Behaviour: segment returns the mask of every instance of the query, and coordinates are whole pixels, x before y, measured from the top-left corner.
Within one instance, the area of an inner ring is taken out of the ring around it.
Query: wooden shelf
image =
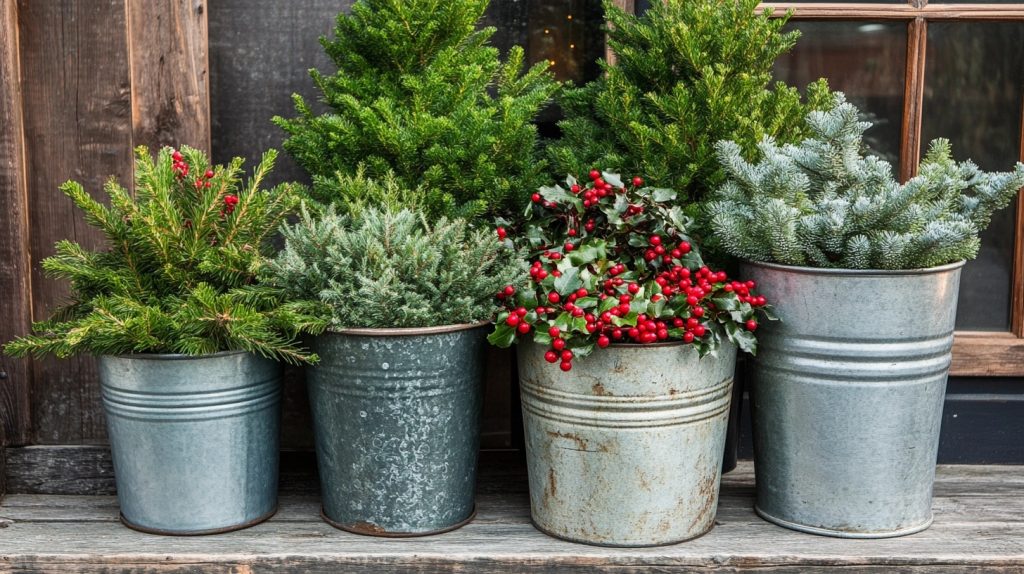
[[[915,536],[884,540],[842,540],[792,532],[760,520],[753,512],[753,465],[747,462],[725,477],[717,525],[706,537],[678,545],[647,549],[600,548],[559,541],[539,533],[530,525],[525,473],[521,465],[489,462],[481,471],[478,519],[461,530],[434,537],[398,540],[363,537],[338,531],[318,518],[319,498],[312,494],[284,494],[279,513],[268,522],[243,531],[208,537],[174,538],[145,535],[118,524],[116,498],[111,496],[9,495],[0,508],[0,572],[36,573],[55,572],[216,573],[313,573],[372,572],[378,574],[463,572],[474,573],[642,573],[690,572],[699,567],[719,572],[817,573],[841,567],[850,572],[1021,572],[1024,568],[1024,466],[944,466],[939,469],[936,490],[934,527]]]

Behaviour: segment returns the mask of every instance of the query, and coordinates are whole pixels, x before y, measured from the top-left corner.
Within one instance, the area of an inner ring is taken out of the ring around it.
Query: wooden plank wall
[[[29,235],[28,200],[24,147],[17,18],[17,4],[6,0],[0,8],[0,213],[5,214],[5,222],[0,228],[0,342],[27,331],[31,320],[30,261],[27,247]],[[22,444],[27,442],[30,423],[31,362],[0,355],[0,414],[0,444]]]
[[[31,272],[15,280],[15,284],[31,284],[30,314],[38,319],[47,315],[66,295],[66,286],[42,276],[40,261],[52,253],[55,240],[69,237],[89,247],[100,247],[101,240],[57,189],[68,178],[79,181],[98,198],[104,181],[113,177],[128,185],[132,177],[132,150],[135,145],[154,146],[187,143],[209,149],[209,121],[205,0],[49,0],[3,0],[5,13],[17,10],[18,63],[20,67],[28,221],[27,241],[22,240],[17,256],[31,255]],[[14,419],[6,408],[3,413],[5,426],[17,426],[16,432],[7,439],[8,444],[76,444],[105,442],[104,422],[99,405],[95,366],[91,357],[64,361],[49,359],[34,361],[31,373],[17,370],[20,381],[5,381],[4,389],[31,385],[31,427],[23,414]],[[8,192],[5,184],[3,200],[6,207],[18,194]],[[6,165],[2,165],[0,178],[17,177]],[[12,328],[5,319],[3,328]]]

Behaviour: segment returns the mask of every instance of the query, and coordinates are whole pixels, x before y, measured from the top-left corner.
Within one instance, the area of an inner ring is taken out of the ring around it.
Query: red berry
[[[496,231],[499,238],[503,240],[507,237],[507,233],[506,229],[502,227],[498,227]]]
[[[627,288],[628,292],[632,294],[636,294],[640,289],[639,285],[635,283],[630,283]]]
[[[644,184],[644,180],[640,177],[634,177],[632,181],[633,185],[636,187],[640,187]]]
[[[595,180],[595,181],[601,177],[601,173],[597,170],[595,169],[590,171],[589,176],[591,180]]]
[[[698,337],[703,337],[706,333],[706,328],[702,325],[698,325],[692,329],[693,334]]]
[[[747,321],[746,320],[745,326],[748,331],[754,331],[757,329],[758,325],[757,321],[752,319]]]
[[[542,200],[542,196],[538,193],[533,193],[531,197],[532,202],[535,203],[540,203]]]
[[[545,354],[545,360],[550,363],[554,363],[558,361],[559,358],[557,352],[549,350]]]
[[[507,285],[504,289],[503,291],[506,296],[511,296],[515,294],[515,289],[512,285]]]
[[[560,295],[556,292],[550,292],[547,297],[549,303],[555,304],[559,303],[561,299]]]
[[[686,343],[692,343],[694,339],[695,338],[693,333],[691,332],[687,332],[683,334],[683,341]]]
[[[572,366],[571,362],[566,361],[560,363],[560,368],[563,372],[567,372],[571,370]]]
[[[572,252],[574,248],[574,244],[568,242],[564,244],[564,250],[567,252]]]
[[[558,326],[553,326],[549,328],[548,333],[551,338],[556,339],[560,336],[560,330]]]
[[[204,175],[204,176],[206,179],[210,179],[214,177],[215,173],[211,170],[207,170]]]
[[[520,318],[517,314],[513,313],[508,316],[505,321],[508,325],[512,327],[516,327],[520,322]]]
[[[690,252],[692,248],[689,242],[684,241],[679,244],[678,249],[684,254],[686,254]]]
[[[662,241],[661,237],[656,235],[654,235],[649,238],[649,243],[653,246],[657,246],[661,245]]]
[[[183,156],[182,155],[179,151],[174,151],[172,154],[172,159],[177,162],[178,162],[182,161]]]
[[[520,322],[517,328],[517,329],[520,334],[527,334],[530,332],[531,328],[529,324],[525,322]]]
[[[578,184],[573,184],[571,187],[571,192],[575,194],[577,194],[580,192],[581,188]]]
[[[567,233],[570,237],[574,237],[577,236],[577,231],[574,229],[569,229],[568,228]]]
[[[567,349],[561,352],[561,359],[564,361],[570,361],[573,359],[574,355],[572,351]]]
[[[601,348],[607,348],[610,344],[610,339],[604,335],[600,335],[597,340],[597,346]]]
[[[557,351],[562,351],[565,347],[566,343],[564,339],[555,339],[552,343],[552,347]]]

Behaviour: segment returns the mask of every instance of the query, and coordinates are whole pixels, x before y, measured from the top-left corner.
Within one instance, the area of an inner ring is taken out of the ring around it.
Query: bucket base
[[[812,534],[839,538],[858,539],[879,539],[900,537],[914,534],[925,530],[931,526],[934,517],[930,516],[926,521],[921,524],[897,530],[885,532],[870,532],[862,533],[850,531],[836,530],[805,525],[781,519],[765,512],[755,505],[754,509],[757,515],[767,521],[789,529]]]
[[[198,536],[220,534],[245,529],[261,523],[273,517],[278,512],[278,507],[276,504],[271,511],[253,520],[240,524],[220,528],[189,531],[176,531],[157,529],[143,526],[135,524],[126,519],[124,515],[119,512],[119,519],[122,524],[130,529],[149,534],[168,536]]]
[[[340,523],[328,518],[322,507],[320,514],[322,519],[328,524],[336,528],[350,533],[367,536],[390,538],[409,538],[431,536],[450,532],[458,529],[468,524],[476,517],[477,510],[475,505],[467,518],[457,523],[445,528],[423,532],[388,532],[373,525],[368,525],[364,528],[357,528]]]
[[[568,537],[554,533],[540,526],[531,518],[531,523],[535,529],[548,536],[565,541],[599,547],[618,548],[646,548],[670,546],[697,539],[709,533],[714,528],[714,522],[709,528],[702,532],[693,536],[676,540],[665,542],[649,544],[623,544],[601,543],[589,540]]]

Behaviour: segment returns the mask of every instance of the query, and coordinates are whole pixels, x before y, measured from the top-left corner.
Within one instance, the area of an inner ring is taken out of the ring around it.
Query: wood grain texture
[[[33,317],[43,318],[55,309],[68,293],[66,284],[43,277],[40,261],[53,253],[54,242],[68,237],[93,250],[103,245],[100,234],[88,226],[71,202],[57,188],[68,179],[75,179],[97,198],[102,198],[102,185],[110,176],[129,184],[132,178],[132,154],[131,92],[129,76],[125,0],[93,0],[84,3],[71,0],[19,1],[20,40],[30,219]],[[96,370],[91,357],[64,361],[49,359],[34,362],[32,416],[36,443],[75,443],[104,441],[105,429],[99,405]]]
[[[28,195],[23,127],[21,82],[16,2],[5,0],[0,7],[0,213],[4,213],[4,223],[0,227],[0,318],[0,345],[29,331],[32,323],[29,238]],[[20,445],[28,442],[30,433],[31,360],[16,359],[0,354],[0,445]]]
[[[856,20],[912,20],[920,17],[930,20],[992,20],[997,21],[1024,20],[1024,7],[1020,4],[971,4],[941,3],[927,4],[919,6],[915,4],[897,5],[878,3],[826,3],[765,2],[760,5],[759,10],[771,9],[776,15],[791,10],[795,18],[803,19]]]
[[[951,376],[1024,376],[1024,340],[1011,333],[985,332],[957,332],[953,349],[953,363],[951,369]]]
[[[333,529],[319,520],[317,496],[293,495],[281,497],[281,511],[267,523],[221,536],[181,538],[149,536],[129,530],[117,523],[116,499],[108,496],[81,497],[10,495],[0,509],[0,572],[111,572],[128,570],[139,573],[231,572],[332,573],[336,572],[413,573],[471,572],[476,573],[663,573],[702,570],[717,572],[825,572],[834,571],[886,573],[937,572],[1020,572],[1024,567],[1024,473],[1022,467],[941,466],[937,473],[934,526],[925,532],[905,538],[866,541],[825,538],[786,530],[761,520],[753,512],[753,471],[749,462],[724,477],[716,527],[703,538],[672,546],[644,549],[601,548],[564,542],[542,535],[530,525],[523,466],[486,467],[480,478],[477,519],[462,529],[440,536],[400,540],[356,536]]]
[[[152,148],[185,144],[210,152],[210,101],[208,75],[207,20],[206,0],[127,0],[127,17],[132,93],[133,144]]]
[[[927,21],[922,18],[917,18],[909,23],[907,36],[908,40],[904,97],[904,111],[901,131],[900,154],[900,181],[905,182],[917,174],[920,161],[923,107],[925,84],[925,69],[927,49]]]
[[[1015,237],[1013,259],[1011,299],[1011,332],[1018,337],[1024,337],[1024,189],[1018,195],[1016,204],[1015,225]],[[1024,162],[1024,111],[1022,111],[1021,119],[1019,146],[1020,160]]]

